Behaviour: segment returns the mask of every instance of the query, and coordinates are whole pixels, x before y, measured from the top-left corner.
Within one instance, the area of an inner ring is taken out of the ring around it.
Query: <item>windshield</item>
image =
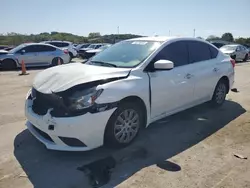
[[[105,45],[99,48],[99,49],[103,50],[106,49],[112,45]]]
[[[93,48],[94,49],[96,45],[94,44],[92,44],[87,47],[89,48]]]
[[[19,45],[16,47],[10,50],[9,53],[15,53],[24,47],[25,47],[25,44],[20,44],[22,45]]]
[[[102,62],[115,65],[117,67],[127,67],[129,68],[137,66],[139,64],[145,59],[162,44],[160,42],[152,41],[123,41],[113,45],[110,47],[94,56],[88,63],[91,64],[91,62]]]
[[[80,45],[81,48],[86,48],[90,45],[88,44],[83,44],[85,45]]]
[[[224,46],[219,49],[226,50],[236,50],[237,46],[227,45]]]

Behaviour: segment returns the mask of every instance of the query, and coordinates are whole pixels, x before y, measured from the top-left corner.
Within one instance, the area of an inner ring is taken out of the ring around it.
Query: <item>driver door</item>
[[[18,56],[18,60],[20,65],[23,60],[26,66],[31,66],[37,63],[38,63],[39,59],[38,56],[39,58],[38,54],[39,55],[36,49],[36,46],[38,45],[31,45],[27,46],[23,48],[17,52]]]
[[[194,100],[194,80],[192,76],[192,65],[189,63],[187,46],[185,41],[179,41],[170,44],[164,47],[156,56],[151,63],[153,63],[159,60],[171,60],[174,64],[174,68],[171,70],[157,70],[149,73],[150,78],[151,82],[151,118],[153,121],[164,117],[167,115],[172,114],[186,108],[191,105]]]

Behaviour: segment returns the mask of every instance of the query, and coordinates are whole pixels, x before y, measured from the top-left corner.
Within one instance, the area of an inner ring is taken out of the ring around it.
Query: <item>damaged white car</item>
[[[216,106],[222,105],[234,82],[234,60],[220,52],[217,48],[205,41],[192,38],[145,37],[119,42],[95,56],[85,64],[78,63],[59,66],[47,69],[38,74],[34,81],[32,90],[27,94],[25,110],[27,119],[27,126],[31,133],[49,149],[73,151],[86,151],[106,144],[114,146],[126,146],[134,140],[142,128],[147,127],[150,123],[167,116],[205,102],[209,101]]]

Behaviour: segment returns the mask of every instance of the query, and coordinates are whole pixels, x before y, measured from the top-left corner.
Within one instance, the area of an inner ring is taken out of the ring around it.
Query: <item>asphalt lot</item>
[[[25,126],[24,105],[26,93],[31,87],[34,76],[42,70],[27,70],[30,74],[26,76],[18,76],[19,71],[0,72],[0,172],[0,188],[28,188],[32,187],[41,188],[86,188],[90,187],[85,175],[77,168],[106,156],[115,156],[119,161],[111,175],[111,180],[103,187],[119,187],[167,188],[171,187],[178,188],[196,188],[200,187],[215,188],[229,187],[233,188],[250,187],[250,81],[249,77],[250,69],[250,62],[237,63],[236,70],[236,81],[235,86],[239,92],[230,92],[224,105],[218,109],[213,109],[206,104],[201,105],[159,121],[155,123],[141,133],[136,141],[129,147],[119,150],[113,150],[102,147],[88,152],[65,152],[49,151],[29,133]],[[249,159],[236,158],[234,154],[239,154]]]

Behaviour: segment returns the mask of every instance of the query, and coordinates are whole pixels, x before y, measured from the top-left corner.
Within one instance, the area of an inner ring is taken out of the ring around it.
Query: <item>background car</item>
[[[92,44],[84,43],[82,44],[78,44],[76,47],[77,53],[80,49],[84,48],[87,48]]]
[[[71,59],[75,57],[77,56],[77,52],[72,42],[64,41],[45,41],[41,43],[43,43],[50,44],[57,47],[63,49],[61,50],[65,50],[65,49],[69,51],[70,60],[71,62]]]
[[[247,61],[249,56],[248,57],[249,53],[248,55],[249,52],[247,48],[242,45],[238,44],[232,44],[228,45],[225,45],[220,48],[220,49],[224,54],[228,55],[232,58],[236,60],[238,60]]]
[[[8,51],[14,48],[14,46],[0,46],[0,50],[3,50]]]
[[[82,48],[78,51],[78,55],[81,57],[83,57],[85,52],[89,50],[96,49],[97,49],[105,45],[107,45],[107,43],[95,43],[97,44],[93,44],[89,45],[87,48]]]
[[[81,57],[84,59],[88,59],[92,57],[98,53],[110,47],[111,45],[112,44],[107,44],[97,49],[94,49],[88,50],[83,53]]]
[[[49,44],[33,43],[28,43],[26,44],[22,44],[13,49],[9,51],[5,51],[4,53],[0,54],[0,65],[3,69],[7,70],[14,69],[21,66],[21,64],[22,60],[23,60],[26,66],[29,67],[42,66],[49,65],[54,66],[58,64],[58,60],[60,59],[61,64],[70,62],[70,57],[67,50],[62,50],[56,47]]]

